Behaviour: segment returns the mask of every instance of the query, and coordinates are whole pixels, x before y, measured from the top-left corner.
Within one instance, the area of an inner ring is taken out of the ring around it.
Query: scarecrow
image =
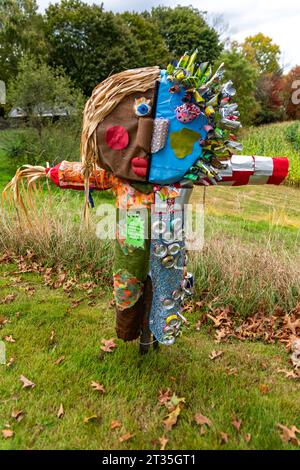
[[[147,352],[151,343],[156,347],[160,343],[171,346],[180,334],[182,324],[186,321],[182,313],[183,302],[193,291],[193,277],[187,270],[184,207],[188,201],[194,184],[205,186],[215,185],[280,184],[288,174],[288,160],[283,157],[268,157],[237,155],[243,150],[234,133],[240,128],[238,105],[232,100],[236,93],[231,81],[222,82],[224,73],[223,64],[214,73],[209,63],[196,63],[197,55],[197,51],[190,55],[186,52],[178,62],[174,61],[164,70],[154,67],[127,70],[109,77],[97,86],[85,106],[81,145],[81,162],[62,162],[52,168],[26,166],[19,170],[7,189],[13,187],[16,200],[20,202],[19,182],[26,177],[29,186],[42,176],[49,177],[59,188],[85,190],[85,215],[91,199],[91,191],[112,189],[116,196],[117,224],[113,270],[114,297],[116,308],[116,331],[119,338],[129,342],[140,337],[140,352]]]

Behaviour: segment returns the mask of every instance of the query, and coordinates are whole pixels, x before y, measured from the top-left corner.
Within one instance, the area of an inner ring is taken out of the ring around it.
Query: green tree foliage
[[[255,34],[257,35],[247,37],[240,47],[242,47],[242,51],[245,56],[252,64],[257,66],[260,73],[278,73],[280,69],[279,61],[280,53],[280,48],[277,44],[273,43],[271,38],[262,34],[262,33]]]
[[[158,22],[147,11],[142,14],[132,12],[125,12],[120,15],[127,25],[137,42],[137,46],[141,52],[141,66],[149,66],[158,65],[165,68],[171,58],[171,55],[164,40],[160,34]]]
[[[173,57],[177,57],[181,55],[186,51],[198,48],[201,61],[207,61],[214,62],[218,57],[222,50],[222,46],[219,40],[218,35],[215,30],[209,27],[204,18],[204,14],[200,11],[190,6],[188,7],[179,6],[172,8],[160,6],[152,9],[151,16],[158,22],[160,33]]]
[[[19,61],[24,55],[29,53],[35,56],[36,58],[45,57],[46,53],[46,46],[44,34],[44,24],[43,17],[37,13],[37,5],[36,0],[1,0],[0,5],[0,79],[5,81],[17,74]]]
[[[111,12],[105,12],[102,6],[88,5],[78,0],[63,0],[60,4],[50,5],[46,12],[47,24],[47,38],[49,45],[50,65],[63,66],[67,73],[71,78],[76,86],[81,88],[86,95],[90,94],[94,86],[111,74],[122,70],[140,65],[142,61],[142,56],[136,39],[120,15],[115,15]]]
[[[38,64],[34,59],[25,56],[20,62],[18,75],[9,82],[8,91],[8,100],[12,106],[22,108],[27,114],[30,124],[37,128],[38,132],[41,138],[43,126],[45,122],[40,116],[47,110],[67,109],[71,114],[75,114],[82,108],[83,100],[82,94],[75,89],[72,84],[70,78],[65,75],[62,70],[54,70],[44,63]]]
[[[257,82],[258,74],[257,69],[250,63],[248,61],[234,44],[232,48],[233,49],[224,51],[220,57],[219,61],[225,63],[225,78],[232,80],[237,91],[236,101],[239,105],[239,110],[241,114],[241,121],[243,125],[251,124],[259,109],[259,106],[255,98],[256,82]]]

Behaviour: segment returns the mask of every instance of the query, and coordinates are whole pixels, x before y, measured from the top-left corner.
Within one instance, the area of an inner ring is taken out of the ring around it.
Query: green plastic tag
[[[127,214],[126,223],[126,238],[125,242],[129,245],[138,248],[144,248],[144,221],[140,214]]]

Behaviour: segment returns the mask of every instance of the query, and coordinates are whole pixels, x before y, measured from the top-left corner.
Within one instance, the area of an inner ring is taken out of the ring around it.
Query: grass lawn
[[[277,423],[289,426],[300,425],[300,384],[287,379],[276,370],[287,367],[288,357],[282,346],[243,342],[215,345],[210,331],[196,331],[195,324],[201,313],[192,313],[189,327],[173,348],[162,347],[158,353],[152,351],[148,356],[139,357],[136,343],[126,344],[119,341],[113,353],[100,353],[100,340],[114,338],[113,311],[109,306],[109,294],[100,291],[95,304],[90,306],[87,299],[74,308],[70,307],[73,299],[82,298],[82,292],[75,291],[70,297],[61,289],[54,290],[44,286],[39,275],[22,273],[21,280],[14,279],[16,266],[3,264],[1,270],[1,295],[16,294],[15,301],[0,305],[0,314],[10,320],[1,331],[1,336],[12,336],[16,343],[7,343],[7,362],[12,356],[16,361],[10,369],[1,364],[0,393],[0,429],[7,429],[9,424],[15,435],[9,439],[0,438],[0,448],[8,449],[159,449],[158,439],[164,435],[168,438],[167,449],[273,449],[292,448],[291,444],[282,444]],[[170,432],[165,433],[163,423],[167,410],[157,402],[158,391],[168,388],[186,401],[176,424]],[[201,413],[213,421],[203,436],[194,420],[194,416]],[[22,374],[35,383],[34,389],[23,389],[19,378]],[[93,380],[102,384],[106,390],[104,394],[94,391],[90,385]],[[10,416],[14,410],[24,411],[24,418],[19,422]],[[243,422],[238,433],[231,422],[234,416]],[[135,434],[130,440],[121,443],[118,438],[128,432]],[[216,349],[225,353],[213,361],[208,356]],[[221,444],[220,432],[228,433],[228,443]],[[119,420],[121,427],[114,430],[110,429],[112,420]],[[56,416],[62,403],[65,414],[61,419]],[[85,424],[83,419],[98,416]],[[63,356],[64,360],[58,365],[54,362]],[[248,443],[246,434],[252,434]]]
[[[144,357],[139,357],[137,344],[116,341],[117,346],[112,353],[100,352],[101,339],[115,338],[113,309],[110,305],[111,295],[109,287],[97,286],[95,298],[86,291],[75,289],[68,294],[62,288],[54,289],[46,286],[41,274],[19,273],[15,264],[1,264],[0,269],[1,300],[12,294],[17,295],[11,303],[0,303],[0,319],[9,319],[0,330],[0,340],[11,335],[15,342],[5,342],[7,362],[14,357],[12,368],[0,364],[0,430],[11,429],[15,435],[5,440],[0,431],[0,449],[160,449],[159,438],[167,437],[166,449],[295,449],[291,443],[283,443],[277,424],[300,427],[300,382],[286,378],[278,369],[290,369],[288,356],[283,345],[249,341],[241,342],[233,339],[226,343],[215,344],[212,323],[197,331],[195,326],[202,314],[201,309],[188,315],[189,325],[173,347],[161,347],[158,353],[153,351]],[[285,186],[279,187],[265,186],[238,188],[209,188],[206,192],[206,241],[211,237],[232,243],[237,240],[244,246],[268,247],[275,259],[282,248],[294,260],[299,259],[300,215],[299,188]],[[169,431],[165,431],[163,422],[168,410],[158,402],[158,392],[169,388],[177,396],[185,399],[177,424]],[[74,222],[78,222],[83,200],[82,193],[54,190],[53,202],[72,215]],[[3,188],[16,169],[0,154],[0,188]],[[194,418],[199,413],[209,418],[212,424],[201,429]],[[33,389],[22,389],[21,374],[35,383]],[[105,389],[104,395],[92,389],[91,381],[101,383]],[[111,193],[94,195],[96,204],[104,197],[113,203]],[[193,202],[202,201],[202,188],[194,190]],[[23,411],[24,417],[20,422],[11,415],[16,410]],[[235,417],[242,422],[239,433],[231,422]],[[215,350],[224,352],[221,356],[213,360],[208,357]],[[118,420],[121,425],[112,431],[112,420]],[[221,433],[228,434],[228,442],[222,443]],[[61,403],[64,410],[64,417],[57,416]],[[129,440],[119,441],[127,433],[133,433]],[[74,301],[80,299],[80,303],[74,307]],[[59,365],[54,363],[64,355]]]

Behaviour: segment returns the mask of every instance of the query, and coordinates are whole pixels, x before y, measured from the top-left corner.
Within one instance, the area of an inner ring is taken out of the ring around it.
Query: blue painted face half
[[[188,103],[183,102],[186,92],[183,87],[179,87],[175,91],[171,90],[172,84],[167,78],[167,71],[161,70],[160,79],[156,100],[156,105],[154,117],[154,126],[152,144],[152,154],[150,166],[149,177],[149,182],[163,185],[179,182],[202,154],[202,149],[200,141],[206,137],[206,133],[204,127],[207,123],[207,118],[200,112],[198,107],[192,101]]]

